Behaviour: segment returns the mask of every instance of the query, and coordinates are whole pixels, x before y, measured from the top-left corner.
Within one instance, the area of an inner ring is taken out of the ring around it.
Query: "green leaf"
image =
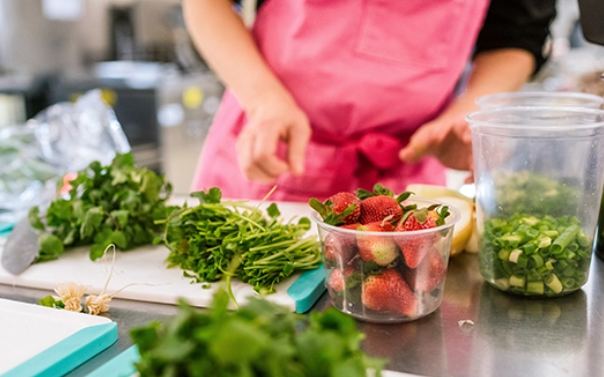
[[[83,240],[88,238],[92,236],[99,227],[103,219],[102,209],[99,207],[94,207],[87,210],[84,219],[80,228],[80,236]]]
[[[142,181],[140,192],[143,193],[148,201],[157,201],[159,197],[159,194],[161,190],[163,179],[157,176],[154,172],[150,171],[145,171]]]
[[[445,219],[450,215],[449,208],[448,206],[443,206],[441,207],[436,209],[436,212],[438,216],[438,218],[436,221],[436,225],[439,226],[443,225],[446,223]]]
[[[370,197],[377,196],[373,192],[360,188],[355,193],[357,197],[361,200],[363,200]]]
[[[125,183],[128,181],[128,174],[125,172],[121,170],[117,170],[113,169],[111,173],[111,175],[113,178],[111,182],[111,184],[115,186],[116,185],[120,184]]]
[[[90,259],[94,261],[102,257],[103,257],[106,246],[104,246],[100,244],[92,244],[90,248]]]
[[[39,300],[39,304],[42,306],[54,308],[57,302],[53,297],[49,295]]]
[[[266,347],[271,341],[265,332],[238,318],[232,318],[228,327],[216,334],[209,347],[210,352],[222,365],[235,364],[249,364],[260,355],[262,349]],[[245,343],[245,347],[240,346]]]
[[[125,210],[115,210],[110,212],[111,216],[117,221],[120,227],[125,227],[128,222],[129,215],[129,211]]]
[[[135,328],[130,331],[130,334],[133,340],[137,345],[143,356],[146,352],[154,347],[158,344],[159,338],[158,330],[161,329],[162,325],[159,321],[149,323],[146,327]]]
[[[314,198],[310,198],[308,203],[310,207],[316,211],[323,219],[327,217],[328,215],[326,207],[324,203],[313,197]]]
[[[119,248],[122,250],[127,250],[128,246],[127,240],[125,234],[121,231],[114,231],[111,237],[111,243],[113,243]]]
[[[62,241],[56,236],[52,234],[45,233],[40,236],[38,240],[38,244],[40,245],[40,253],[39,251],[40,256],[44,256],[45,258],[52,257],[56,258],[56,257],[64,252],[64,247]]]
[[[382,195],[386,196],[393,197],[394,195],[393,191],[389,189],[384,187],[381,183],[377,183],[376,185],[375,183],[373,190],[376,195]]]
[[[117,153],[112,162],[111,167],[119,169],[121,169],[129,167],[134,167],[134,160],[133,156],[131,152],[130,152],[123,154]]]
[[[424,224],[428,219],[429,215],[428,209],[426,208],[421,208],[423,209],[414,210],[414,214],[415,218],[420,224]]]
[[[29,210],[28,215],[28,220],[30,224],[33,228],[42,231],[46,230],[45,229],[45,227],[39,217],[39,207],[33,207]]]
[[[408,199],[408,198],[415,193],[412,192],[406,191],[400,194],[396,197],[396,201],[399,203],[401,203]]]
[[[190,196],[199,199],[200,203],[216,204],[220,203],[222,194],[220,189],[218,187],[214,187],[207,191],[200,191],[191,193]]]
[[[66,246],[72,245],[75,241],[75,238],[77,234],[77,229],[75,228],[71,228],[63,240],[63,244]]]
[[[273,203],[268,206],[267,210],[266,210],[268,215],[272,218],[278,218],[281,214],[276,204],[274,203]]]

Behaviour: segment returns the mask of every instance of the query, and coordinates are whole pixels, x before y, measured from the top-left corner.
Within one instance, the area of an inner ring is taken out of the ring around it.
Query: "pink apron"
[[[444,184],[444,168],[434,158],[426,158],[415,164],[405,164],[398,159],[398,153],[418,127],[436,117],[450,101],[455,86],[469,57],[488,5],[488,0],[268,0],[260,9],[253,30],[254,37],[267,63],[291,93],[299,106],[309,117],[313,133],[306,152],[305,174],[298,178],[285,173],[278,178],[272,200],[306,201],[313,196],[322,199],[337,192],[371,187],[378,181],[399,193],[410,183]],[[224,197],[258,199],[264,197],[273,185],[260,185],[247,180],[239,169],[235,147],[237,136],[246,123],[246,117],[234,95],[227,90],[207,138],[193,186],[194,190],[220,186]]]

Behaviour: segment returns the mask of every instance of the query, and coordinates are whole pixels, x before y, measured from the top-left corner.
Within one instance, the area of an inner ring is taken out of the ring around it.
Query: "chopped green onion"
[[[559,233],[555,230],[548,230],[543,232],[544,235],[553,239],[554,239],[559,236]]]
[[[538,267],[536,268],[543,266],[544,264],[543,258],[538,254],[532,254],[531,257],[535,263],[535,267]]]
[[[499,288],[504,291],[508,290],[510,285],[509,282],[510,281],[506,278],[500,278],[496,280],[495,281],[495,285]]]
[[[572,225],[565,229],[563,233],[554,241],[551,247],[553,253],[556,254],[560,252],[566,248],[576,237],[580,230],[580,227],[577,225]]]
[[[504,249],[503,249],[499,251],[498,255],[499,259],[503,260],[504,261],[508,261],[510,256],[511,251]]]
[[[522,250],[518,249],[516,249],[512,251],[509,256],[509,261],[514,263],[518,263],[518,259],[521,254],[522,254]]]
[[[536,225],[539,221],[540,220],[533,216],[529,217],[525,217],[520,221],[522,222],[531,226],[532,226]]]
[[[524,288],[525,282],[525,277],[512,275],[512,276],[509,277],[509,285],[512,286],[516,287],[520,287]]]
[[[553,270],[554,268],[553,263],[554,261],[550,259],[551,260],[549,260],[545,263],[545,267],[549,270]]]
[[[545,237],[540,239],[539,238],[539,242],[538,247],[542,249],[543,248],[550,246],[552,243],[552,242],[551,238],[547,237]]]
[[[558,278],[555,274],[551,274],[546,277],[545,282],[545,283],[554,293],[559,294],[562,290],[563,289],[562,284]]]
[[[536,294],[540,294],[540,295],[544,293],[544,287],[543,282],[539,281],[535,281],[537,282],[528,282],[527,285],[527,292],[530,293]]]

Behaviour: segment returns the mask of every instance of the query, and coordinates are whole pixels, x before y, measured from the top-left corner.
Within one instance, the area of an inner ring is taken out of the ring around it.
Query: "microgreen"
[[[185,206],[174,211],[165,219],[156,223],[166,224],[162,241],[170,251],[168,258],[169,266],[177,266],[183,269],[186,277],[194,277],[197,282],[208,283],[234,277],[252,285],[257,292],[273,293],[275,285],[297,271],[317,268],[321,262],[320,244],[315,236],[305,236],[311,225],[308,218],[300,218],[297,223],[283,224],[279,219],[280,213],[276,204],[269,205],[266,212],[242,202],[219,201],[221,196],[219,188],[213,188],[207,191],[191,194],[202,201],[199,205],[192,207]]]

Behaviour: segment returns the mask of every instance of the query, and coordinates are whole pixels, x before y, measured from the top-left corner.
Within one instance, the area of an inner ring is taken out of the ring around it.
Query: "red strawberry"
[[[333,213],[337,215],[345,211],[350,205],[354,204],[355,206],[353,212],[342,220],[346,224],[353,224],[358,222],[361,212],[361,202],[354,193],[346,192],[340,192],[328,198],[333,204]]]
[[[430,212],[426,209],[421,209],[419,210],[413,210],[406,219],[402,219],[405,221],[397,224],[397,231],[408,231],[428,229],[436,227],[436,215],[433,215],[433,211]]]
[[[348,224],[339,226],[341,228],[351,230],[355,230],[359,227],[363,225],[362,224],[357,222],[357,223]]]
[[[415,235],[409,234],[395,238],[396,242],[400,248],[406,264],[411,268],[415,268],[421,263],[432,247],[435,241],[435,234],[421,234]],[[436,227],[436,220],[431,216],[429,216],[427,209],[413,210],[407,217],[403,217],[396,227],[394,231],[403,232],[411,232],[417,230],[422,230]]]
[[[442,258],[439,252],[436,248],[432,247],[427,256],[419,266],[415,269],[406,269],[404,276],[410,288],[417,292],[430,292],[442,283],[446,275],[446,267]]]
[[[360,222],[363,224],[367,224],[384,220],[386,218],[392,215],[392,221],[396,221],[402,214],[402,210],[396,199],[392,197],[383,195],[369,197],[361,201],[361,209]]]
[[[320,215],[323,221],[327,224],[338,226],[344,224],[352,224],[358,222],[360,215],[360,200],[352,193],[342,192],[332,196],[323,202],[322,202],[315,198],[310,198],[308,204],[312,208]]]
[[[345,278],[349,277],[354,271],[354,268],[348,267],[343,270],[338,268],[332,270],[329,280],[328,285],[328,290],[331,297],[333,297],[338,293],[342,292],[346,286],[345,282]]]
[[[324,244],[325,249],[324,252],[324,256],[327,261],[336,261],[340,267],[353,258],[357,251],[356,248],[356,236],[353,234],[346,234],[342,232],[332,232],[325,237]],[[349,229],[353,230],[362,225],[356,222],[355,224],[343,225],[339,228]]]
[[[360,232],[357,236],[357,245],[359,249],[359,254],[364,262],[374,262],[380,266],[385,266],[393,262],[396,258],[398,253],[396,245],[393,240],[389,235],[380,236],[376,235],[365,235]],[[376,232],[390,232],[395,228],[388,222],[379,221],[377,222],[366,224],[358,228],[359,231]]]
[[[388,269],[378,275],[372,275],[365,280],[362,285],[362,293],[361,297],[363,305],[370,309],[378,311],[383,311],[399,313],[408,316],[414,316],[416,312],[417,302],[415,296],[399,273],[392,269]]]

